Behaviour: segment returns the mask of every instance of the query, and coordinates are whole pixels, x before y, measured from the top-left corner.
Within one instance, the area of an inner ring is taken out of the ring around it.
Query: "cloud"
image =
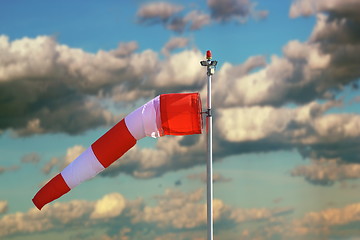
[[[100,176],[113,177],[123,173],[131,175],[137,178],[151,178],[160,176],[169,171],[173,171],[181,169],[185,169],[197,165],[203,164],[203,159],[205,152],[205,142],[204,136],[198,136],[189,136],[183,137],[179,136],[175,137],[170,136],[161,138],[157,141],[155,148],[140,148],[136,146],[130,150],[120,159],[115,162],[107,169],[100,173]],[[190,146],[184,145],[183,142],[195,138],[201,138]]]
[[[18,212],[4,215],[0,220],[0,224],[2,227],[0,230],[0,236],[19,235],[29,233],[40,233],[55,230],[69,229],[72,227],[81,226],[81,228],[88,227],[90,230],[91,226],[104,224],[101,226],[106,228],[106,224],[112,219],[130,213],[124,213],[125,208],[128,208],[128,211],[136,211],[139,207],[139,201],[128,201],[120,193],[109,193],[102,198],[96,201],[75,200],[68,202],[57,202],[45,207],[41,212],[35,208],[30,209],[26,212]],[[117,222],[115,219],[113,223]]]
[[[253,208],[251,209],[237,209],[231,212],[230,217],[230,218],[235,220],[238,224],[239,223],[254,221],[265,220],[269,219],[274,218],[280,215],[285,215],[293,212],[294,208],[277,208],[273,209],[261,208]]]
[[[318,44],[322,52],[331,56],[331,59],[327,73],[328,81],[331,83],[336,82],[340,85],[344,85],[350,82],[354,82],[359,79],[360,73],[358,66],[360,62],[359,54],[360,32],[359,24],[360,22],[359,13],[360,5],[358,1],[349,0],[347,1],[340,1],[336,0],[332,1],[321,1],[304,0],[300,1],[295,1],[292,5],[290,11],[290,16],[295,17],[312,15],[317,14],[317,22],[310,37],[309,44]]]
[[[8,202],[6,201],[0,201],[0,214],[3,214],[7,213],[8,209]]]
[[[238,81],[257,69],[265,66],[266,62],[265,57],[261,56],[253,56],[248,59],[243,63],[236,66],[229,63],[225,62],[219,71],[216,72],[216,81],[213,82],[213,103],[216,108],[223,108],[233,106],[238,106],[245,105],[242,98],[248,94],[244,93],[252,90],[251,86],[242,86],[247,88],[245,92],[244,88],[240,90],[242,94],[235,94],[235,91],[232,91],[232,88],[236,87]],[[206,94],[206,90],[204,87],[202,90],[203,95]],[[233,86],[230,89],[229,86]]]
[[[6,167],[0,166],[0,174],[10,171],[15,171],[19,169],[21,167],[17,165],[12,165],[14,166]]]
[[[298,176],[303,177],[309,182],[313,184],[320,185],[328,186],[332,185],[337,181],[345,180],[350,179],[356,179],[360,178],[360,164],[352,163],[344,163],[337,159],[327,159],[324,158],[320,159],[312,159],[311,164],[298,166],[291,170],[291,176]]]
[[[134,222],[140,222],[155,223],[160,228],[187,229],[191,229],[204,228],[206,225],[206,204],[203,203],[204,197],[204,192],[202,188],[189,193],[184,193],[178,190],[167,189],[163,195],[156,197],[157,205],[153,207],[147,206],[134,217]],[[231,221],[234,223],[257,221],[268,219],[289,211],[289,209],[258,209],[254,208],[250,209],[235,208],[227,205],[220,199],[214,199],[213,208],[214,220],[215,224],[220,224],[224,221]]]
[[[267,138],[271,138],[290,143],[303,143],[308,144],[316,141],[312,136],[317,128],[321,133],[322,128],[321,124],[316,124],[315,120],[321,119],[320,117],[328,110],[333,107],[338,106],[340,102],[332,101],[325,104],[320,104],[315,102],[296,108],[278,108],[267,106],[260,106],[237,108],[231,108],[219,110],[219,118],[216,124],[216,128],[224,140],[231,142],[245,142],[258,141]],[[341,118],[341,115],[333,115],[336,117]],[[328,117],[323,118],[326,121]]]
[[[67,149],[66,154],[63,158],[62,165],[61,165],[59,170],[61,170],[71,163],[74,160],[83,152],[87,149],[86,148],[80,145],[74,145],[74,146]]]
[[[197,30],[201,28],[206,25],[210,24],[210,20],[211,20],[209,15],[198,10],[193,10],[189,12],[188,11],[184,17],[184,7],[182,6],[166,2],[153,2],[141,6],[137,13],[138,22],[142,24],[154,25],[155,24],[162,24],[166,29],[174,31],[180,33],[186,30]]]
[[[57,171],[61,171],[68,165],[73,161],[82,153],[86,150],[86,148],[80,145],[74,145],[74,146],[67,148],[66,152],[64,156],[57,157],[53,157],[43,166],[42,171],[43,173],[47,175],[48,174],[52,171],[54,167],[57,167]]]
[[[140,8],[137,13],[138,20],[143,23],[145,23],[152,24],[161,22],[162,23],[166,23],[177,13],[184,9],[183,8],[182,6],[166,2],[151,2],[153,3],[148,3],[140,7]]]
[[[44,209],[44,211],[39,211],[32,207],[28,212],[21,212],[5,215],[0,219],[0,223],[2,227],[0,231],[0,236],[4,236],[11,235],[17,233],[27,233],[42,232],[53,229],[61,229],[69,225],[75,224],[79,224],[82,219],[89,211],[92,207],[93,203],[89,203],[85,201],[75,200],[68,203],[56,203]]]
[[[30,163],[34,164],[38,163],[41,159],[42,158],[38,155],[40,154],[34,153],[30,153],[25,155],[21,158],[21,162],[24,163]]]
[[[211,18],[209,15],[198,10],[194,10],[190,12],[184,17],[184,21],[191,24],[189,25],[190,30],[198,30],[205,26],[210,24],[211,22]]]
[[[359,232],[357,225],[360,220],[359,215],[360,203],[354,203],[341,208],[331,208],[327,209],[317,212],[312,212],[306,213],[304,217],[300,219],[295,219],[288,228],[289,230],[292,229],[292,231],[283,232],[286,238],[299,237],[315,237],[328,238],[334,236],[339,236],[339,234],[344,234],[349,237],[354,236],[354,237],[358,236]],[[345,228],[348,232],[344,233]]]
[[[176,32],[182,32],[185,28],[187,23],[184,18],[177,14],[185,8],[183,6],[170,3],[166,2],[151,2],[153,3],[148,3],[140,7],[137,13],[138,22],[142,24],[154,25],[155,24],[161,24],[165,26],[165,28]]]
[[[354,162],[358,163],[360,154],[358,147],[360,143],[360,134],[358,125],[360,116],[356,114],[327,114],[326,112],[331,108],[339,106],[340,102],[336,101],[332,101],[322,104],[313,102],[298,108],[276,108],[267,106],[261,107],[260,106],[239,108],[232,108],[219,110],[215,127],[219,137],[218,147],[218,154],[236,154],[248,152],[261,152],[291,149],[298,149],[299,153],[304,157],[311,158],[339,158],[345,162]]]
[[[355,223],[360,221],[360,203],[355,203],[346,206],[342,208],[331,208],[323,210],[319,212],[312,212],[308,213],[303,217],[302,222],[308,226],[316,228],[320,228],[318,227],[323,226],[329,227],[338,225],[339,226],[348,224],[353,222]]]
[[[112,114],[101,107],[99,103],[87,97],[90,94],[94,93],[95,89],[115,81],[115,77],[109,77],[114,69],[123,66],[122,60],[118,60],[106,53],[90,54],[78,49],[72,49],[64,45],[58,45],[53,37],[40,36],[33,39],[24,38],[10,42],[7,36],[0,36],[0,47],[1,57],[0,64],[0,106],[2,110],[0,129],[13,129],[19,135],[23,136],[36,133],[57,132],[64,132],[75,134],[90,128],[114,122]],[[96,71],[92,66],[96,66]]]
[[[0,218],[0,223],[2,227],[0,233],[0,237],[20,235],[30,233],[45,233],[49,231],[61,231],[72,227],[81,226],[81,231],[77,233],[87,236],[85,231],[89,231],[95,226],[100,229],[104,229],[106,233],[103,239],[118,239],[122,236],[131,239],[136,238],[144,234],[153,239],[160,236],[177,233],[182,233],[188,235],[201,229],[206,230],[206,205],[204,202],[204,190],[200,189],[187,193],[172,189],[168,189],[161,195],[155,196],[155,204],[147,205],[142,199],[132,200],[125,199],[125,197],[118,193],[112,193],[105,195],[100,199],[95,201],[74,200],[69,202],[56,202],[45,207],[42,211],[32,208],[26,212],[22,212],[6,214]],[[272,218],[277,218],[278,214],[283,214],[285,210],[273,209],[241,209],[228,206],[220,199],[214,199],[214,218],[215,224],[218,224],[220,230],[224,226],[220,223],[229,221],[233,224],[257,221],[266,221]],[[145,231],[152,228],[152,232]]]
[[[322,52],[317,44],[311,44],[301,43],[297,41],[290,41],[284,48],[284,57],[272,56],[270,63],[260,70],[244,75],[237,75],[237,67],[228,65],[219,71],[219,75],[217,78],[217,87],[215,89],[214,94],[220,107],[241,106],[267,105],[280,106],[290,102],[298,104],[303,104],[319,98],[325,99],[329,99],[333,97],[332,90],[339,89],[339,82],[333,81],[328,81],[328,77],[327,73],[330,63],[331,55]],[[254,62],[254,67],[261,67],[265,62]]]
[[[211,17],[217,21],[222,22],[227,22],[233,20],[242,23],[247,21],[247,19],[253,15],[257,18],[263,18],[267,16],[267,11],[260,11],[255,10],[255,4],[248,0],[207,0],[207,3],[210,9]]]
[[[167,61],[160,66],[159,71],[153,78],[148,80],[148,86],[155,88],[159,91],[176,92],[180,92],[185,90],[192,91],[200,90],[204,85],[205,81],[204,74],[201,68],[198,60],[202,58],[202,54],[197,50],[190,51],[184,51],[170,56]]]
[[[242,223],[239,227],[239,231],[243,239],[262,239],[260,240],[272,239],[327,239],[346,238],[357,237],[360,232],[358,228],[359,216],[359,203],[355,203],[339,208],[329,208],[324,210],[318,211],[307,212],[303,217],[291,219],[285,217],[294,210],[290,208],[279,209],[279,215],[275,215],[275,211],[270,215],[266,209],[263,210],[257,209],[253,212],[249,211],[240,215],[243,216],[248,214],[255,219],[257,217],[265,219],[264,224],[257,228],[246,226]],[[231,239],[234,239],[240,235],[231,235]],[[272,216],[267,219],[266,220],[267,215]],[[243,218],[239,218],[240,222]]]
[[[59,160],[59,159],[55,157],[52,157],[50,161],[49,161],[43,166],[42,171],[44,174],[48,175],[57,164],[58,166]]]
[[[310,16],[322,11],[329,12],[332,14],[337,15],[356,17],[359,10],[360,4],[357,0],[348,0],[344,1],[338,0],[329,1],[323,0],[298,0],[293,2],[290,9],[290,16],[294,18],[301,16]]]
[[[189,43],[189,39],[184,37],[173,37],[165,44],[161,51],[165,56],[170,56],[170,53],[174,50],[178,48],[182,48],[186,47]]]
[[[1,131],[12,129],[19,136],[26,136],[34,134],[56,133],[61,132],[71,134],[78,134],[98,126],[111,125],[120,120],[102,102],[102,100],[111,99],[125,104],[132,104],[138,99],[154,97],[156,90],[162,91],[166,88],[180,90],[192,89],[193,84],[199,89],[202,85],[203,78],[199,78],[199,70],[195,69],[201,54],[196,50],[186,51],[176,54],[163,61],[159,59],[158,54],[150,50],[146,50],[140,53],[134,52],[137,47],[135,42],[119,44],[118,49],[107,51],[99,51],[94,54],[60,44],[54,38],[47,36],[39,36],[35,38],[26,38],[10,41],[7,36],[1,35],[0,40],[0,94],[1,120],[0,127]],[[180,70],[179,64],[184,64]],[[183,71],[184,67],[190,70]]]
[[[138,45],[136,41],[130,41],[132,42],[119,43],[118,48],[114,50],[110,50],[112,51],[108,52],[116,57],[126,57],[132,54],[138,49]]]
[[[145,207],[142,212],[138,212],[141,214],[134,217],[134,222],[142,222],[155,223],[158,227],[163,228],[171,227],[177,229],[189,229],[194,228],[200,226],[204,226],[206,223],[206,209],[204,204],[199,204],[198,202],[203,199],[203,190],[198,190],[189,194],[186,194],[179,191],[171,190],[166,190],[164,196],[157,196],[158,205],[154,207]]]
[[[290,102],[298,104],[304,104],[317,99],[334,99],[339,92],[346,86],[356,86],[360,76],[360,71],[358,67],[360,63],[360,32],[359,3],[355,1],[320,1],[305,0],[294,2],[290,12],[292,16],[317,14],[316,24],[308,41],[304,42],[293,40],[287,43],[283,48],[283,57],[272,56],[270,61],[260,70],[244,75],[232,74],[233,66],[227,66],[219,71],[216,76],[218,84],[214,93],[222,107],[237,106],[267,105],[280,106]],[[232,88],[228,88],[229,84]]]
[[[121,194],[117,193],[112,193],[105,196],[101,199],[96,202],[94,210],[91,214],[90,217],[91,219],[108,218],[112,218],[120,215],[126,206],[126,202],[124,197]]]
[[[224,23],[233,21],[240,23],[244,23],[251,17],[258,20],[266,18],[269,12],[265,10],[255,10],[256,4],[248,0],[208,0],[207,4],[211,13],[207,13],[197,9],[186,8],[183,6],[165,2],[154,2],[145,4],[140,7],[137,13],[138,23],[147,25],[162,24],[167,29],[179,33],[186,31],[193,31],[198,30],[214,22],[219,22]]]
[[[199,180],[205,183],[207,179],[206,178],[206,173],[200,173],[196,174],[192,174],[187,176],[188,179],[193,180]],[[225,177],[219,173],[213,173],[213,182],[228,182],[232,180],[233,179]]]

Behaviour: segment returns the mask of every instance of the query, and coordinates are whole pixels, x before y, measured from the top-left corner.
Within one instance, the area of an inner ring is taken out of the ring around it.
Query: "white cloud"
[[[140,213],[140,215],[135,217],[134,222],[144,222],[155,223],[157,226],[162,228],[171,227],[179,229],[184,229],[194,228],[206,224],[206,205],[197,203],[203,198],[203,191],[201,190],[196,191],[188,195],[184,193],[178,191],[170,190],[166,190],[164,196],[157,196],[158,205],[154,207],[147,206]]]
[[[74,145],[74,146],[67,149],[66,154],[63,159],[63,166],[60,168],[65,167],[71,163],[73,161],[82,153],[86,150],[86,148],[80,145]],[[63,169],[58,169],[61,170]]]
[[[7,213],[8,209],[8,202],[6,201],[0,201],[0,214],[3,214]]]
[[[312,143],[310,139],[317,136],[312,132],[316,129],[319,133],[321,124],[316,124],[316,120],[321,119],[320,117],[330,108],[338,105],[340,103],[335,101],[324,104],[320,104],[313,102],[298,108],[276,108],[268,106],[261,107],[259,106],[239,108],[231,108],[220,110],[218,120],[216,123],[216,130],[220,133],[224,140],[231,142],[236,142],[257,141],[263,139],[274,137],[278,142],[302,143],[307,144]],[[338,119],[342,119],[342,115],[335,115]],[[327,116],[324,116],[322,121],[326,122]],[[317,142],[321,139],[317,138]]]
[[[198,88],[202,87],[205,81],[202,70],[199,63],[199,59],[202,59],[202,54],[198,51],[194,50],[192,51],[184,51],[170,56],[167,61],[162,64],[161,65],[158,72],[154,77],[149,83],[153,88],[167,89],[169,91],[173,91],[185,89],[190,89],[193,91]]]
[[[303,217],[302,221],[304,225],[312,226],[315,228],[322,226],[328,227],[337,225],[339,226],[351,223],[352,222],[356,223],[356,222],[360,221],[360,203],[355,203],[346,206],[342,208],[331,208],[318,212],[312,212],[308,213]]]
[[[124,197],[121,194],[117,193],[113,193],[106,195],[101,199],[96,202],[95,207],[93,212],[91,213],[90,218],[94,219],[105,218],[111,218],[119,216],[122,213],[126,206],[126,202]]]
[[[5,236],[17,233],[26,233],[41,232],[46,231],[52,229],[57,229],[62,228],[68,224],[72,224],[79,220],[83,218],[92,207],[93,204],[85,201],[74,200],[74,201],[67,203],[56,203],[50,206],[46,207],[41,212],[34,208],[30,209],[29,211],[24,213],[20,212],[4,215],[0,220],[0,224],[2,227],[0,231],[0,236]]]
[[[59,202],[46,206],[42,211],[32,208],[26,212],[22,212],[7,214],[0,218],[0,223],[2,227],[0,230],[0,237],[13,236],[30,233],[45,233],[49,231],[61,231],[72,226],[81,226],[83,233],[90,230],[95,226],[99,229],[104,229],[106,233],[103,235],[103,239],[136,239],[144,234],[153,239],[157,238],[161,239],[165,236],[170,236],[175,233],[185,237],[198,237],[203,236],[197,232],[206,228],[206,205],[204,199],[204,190],[200,189],[187,193],[172,189],[168,189],[161,195],[155,196],[155,202],[148,206],[142,199],[132,200],[128,200],[118,193],[111,193],[104,196],[100,199],[96,201],[87,201],[75,200],[68,202]],[[214,220],[220,230],[223,230],[223,222],[235,224],[258,221],[265,224],[279,218],[280,215],[285,215],[293,212],[288,208],[275,209],[255,208],[248,209],[236,208],[226,205],[221,199],[214,199]],[[143,230],[145,229],[152,229],[151,233]]]
[[[331,57],[329,54],[325,54],[319,49],[319,45],[313,44],[306,44],[295,41],[291,41],[284,48],[284,53],[285,57],[281,58],[276,56],[271,56],[271,62],[262,69],[251,73],[252,68],[242,74],[238,69],[250,64],[254,68],[264,66],[264,60],[258,57],[256,61],[249,59],[244,66],[241,65],[236,67],[224,65],[216,77],[216,86],[214,86],[214,95],[218,106],[221,107],[263,105],[282,105],[288,102],[304,103],[316,98],[327,98],[329,94],[328,90],[337,87],[339,83],[333,82],[328,82],[323,73],[329,65]]]

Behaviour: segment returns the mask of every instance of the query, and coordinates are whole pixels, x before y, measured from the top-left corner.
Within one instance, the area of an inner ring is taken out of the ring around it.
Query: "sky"
[[[134,148],[93,179],[83,183],[39,211],[31,201],[36,192],[123,117],[159,94],[181,92],[200,92],[204,105],[206,98],[206,71],[199,63],[209,48],[219,64],[212,80],[214,135],[214,239],[274,240],[279,239],[314,239],[354,240],[360,238],[360,97],[359,92],[360,66],[360,0],[354,0],[240,0],[156,1],[146,0],[124,1],[89,1],[1,0],[0,16],[0,238],[6,240],[58,239],[111,240],[153,239],[206,240],[206,234],[206,138],[205,134],[188,136],[165,136],[157,139],[145,138],[139,141]]]

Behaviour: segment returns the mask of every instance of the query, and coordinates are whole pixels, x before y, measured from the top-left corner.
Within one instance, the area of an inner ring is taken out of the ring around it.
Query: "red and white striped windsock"
[[[61,172],[53,178],[44,186],[39,190],[32,200],[36,207],[40,210],[46,204],[60,197],[82,182],[95,176],[109,166],[135,145],[136,141],[146,136],[157,137],[168,135],[182,135],[201,134],[201,103],[199,93],[176,93],[174,94],[163,94],[155,98],[136,110],[129,114],[95,142]]]

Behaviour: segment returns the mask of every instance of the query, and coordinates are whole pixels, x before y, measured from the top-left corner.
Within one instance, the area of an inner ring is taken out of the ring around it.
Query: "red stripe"
[[[60,173],[53,178],[43,187],[39,190],[32,200],[36,207],[40,210],[46,204],[60,197],[70,191],[70,189],[66,183]]]
[[[132,136],[127,127],[125,123],[124,118],[112,128],[95,142],[91,146],[95,155],[101,164],[106,168],[119,158],[131,148],[136,144],[136,139]]]
[[[160,95],[160,107],[162,127],[164,131],[164,135],[182,135],[201,134],[201,102],[200,98],[199,93],[179,93],[175,94],[164,94]]]

